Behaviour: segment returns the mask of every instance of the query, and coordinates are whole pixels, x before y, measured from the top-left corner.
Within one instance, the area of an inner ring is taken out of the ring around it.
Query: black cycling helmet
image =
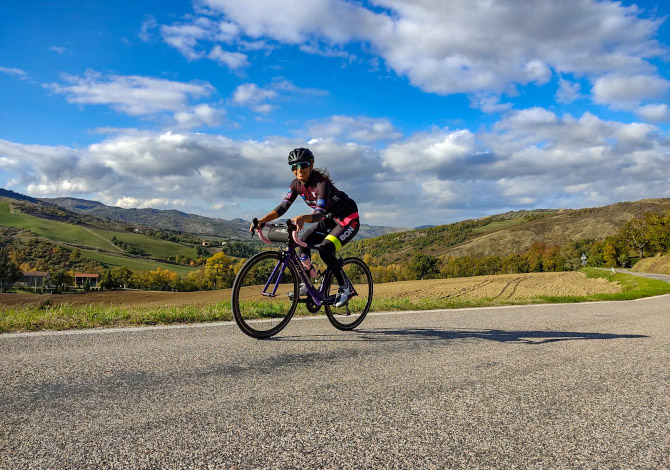
[[[288,158],[288,164],[292,165],[299,162],[309,162],[312,166],[314,163],[314,155],[309,149],[305,148],[296,148],[289,153]]]

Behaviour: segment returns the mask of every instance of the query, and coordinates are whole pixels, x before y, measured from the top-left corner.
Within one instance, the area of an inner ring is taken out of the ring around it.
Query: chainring
[[[320,305],[316,305],[311,297],[312,296],[308,296],[305,302],[307,310],[311,313],[316,313],[320,310],[321,306]]]

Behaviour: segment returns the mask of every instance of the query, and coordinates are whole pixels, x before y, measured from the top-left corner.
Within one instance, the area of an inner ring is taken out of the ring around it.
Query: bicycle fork
[[[270,297],[276,297],[276,293],[281,281],[284,270],[289,260],[289,257],[285,257],[277,263],[274,269],[264,287],[262,293],[263,296]],[[272,292],[268,294],[267,290],[275,278],[276,278]]]

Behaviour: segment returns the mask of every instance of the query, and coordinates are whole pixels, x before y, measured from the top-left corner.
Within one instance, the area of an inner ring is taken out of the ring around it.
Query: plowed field
[[[424,298],[500,299],[527,298],[542,296],[584,296],[599,293],[616,293],[621,291],[620,285],[601,279],[587,279],[584,274],[577,272],[563,272],[561,273],[540,273],[488,276],[464,278],[397,282],[393,283],[375,284],[374,295],[375,299],[390,298],[409,298],[413,300]],[[40,306],[46,301],[54,305],[67,303],[73,305],[101,304],[131,307],[192,306],[212,304],[230,299],[230,290],[182,293],[134,291],[108,291],[83,294],[49,295],[15,294],[0,294],[0,306]]]
[[[585,296],[598,293],[615,293],[620,292],[621,288],[617,283],[611,283],[604,279],[587,279],[583,273],[575,272],[561,272],[559,273],[539,273],[504,275],[471,277],[467,278],[427,280],[419,281],[407,281],[375,285],[375,297],[386,298],[407,297],[413,299],[417,299],[430,297],[475,299],[488,298],[498,299],[531,298],[541,296]]]

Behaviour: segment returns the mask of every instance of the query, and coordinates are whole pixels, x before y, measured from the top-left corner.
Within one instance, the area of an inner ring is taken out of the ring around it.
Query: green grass
[[[95,229],[93,231],[111,242],[112,237],[116,237],[117,239],[145,252],[151,256],[165,258],[169,257],[182,256],[196,258],[196,253],[195,248],[169,241],[154,238],[141,234],[129,232],[123,232]]]
[[[187,323],[232,320],[230,302],[220,302],[206,307],[176,306],[153,308],[90,305],[83,307],[64,306],[48,307],[0,308],[0,333],[16,331],[59,330],[78,328]],[[581,270],[590,278],[602,278],[621,284],[622,292],[611,294],[596,294],[584,297],[564,296],[540,296],[529,299],[468,299],[434,298],[412,299],[407,298],[377,299],[373,301],[371,311],[390,311],[447,309],[547,303],[567,303],[610,300],[629,300],[670,293],[670,283],[621,273],[614,274],[607,271],[590,268]],[[297,317],[311,315],[302,303],[296,313]]]
[[[183,276],[198,268],[187,266],[176,265],[138,258],[134,258],[106,253],[102,253],[90,250],[81,249],[82,256],[99,262],[110,268],[118,266],[124,266],[133,271],[151,271],[159,268],[175,272]]]
[[[134,271],[165,269],[184,275],[194,270],[195,268],[124,256],[121,249],[115,247],[111,241],[112,236],[132,245],[155,257],[173,257],[179,255],[195,257],[195,249],[181,244],[157,239],[144,235],[127,232],[118,232],[102,230],[94,230],[88,231],[82,227],[61,222],[41,218],[21,213],[10,213],[10,206],[6,203],[0,201],[0,226],[5,226],[29,230],[40,236],[55,242],[65,244],[73,244],[108,250],[118,249],[120,254],[104,253],[84,249],[80,250],[83,256],[101,263],[108,267],[123,266]]]
[[[150,325],[217,321],[232,320],[230,301],[218,303],[204,307],[187,306],[177,307],[140,308],[130,307],[91,305],[75,307],[70,305],[41,308],[37,307],[0,310],[0,333],[15,331],[61,330],[100,327],[113,327],[135,325]]]
[[[29,230],[45,238],[53,241],[81,245],[110,250],[115,248],[110,242],[91,233],[79,226],[41,218],[21,213],[10,213],[8,204],[4,203],[0,203],[0,225],[10,227]]]
[[[515,218],[497,222],[493,222],[482,227],[478,227],[472,230],[473,233],[478,234],[484,234],[493,232],[509,228],[513,226],[518,225],[526,221],[522,218]]]

